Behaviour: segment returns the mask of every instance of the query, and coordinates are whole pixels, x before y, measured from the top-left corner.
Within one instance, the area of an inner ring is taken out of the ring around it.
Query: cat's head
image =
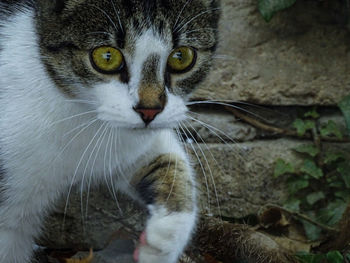
[[[166,128],[176,126],[178,122],[184,119],[187,110],[186,101],[189,95],[208,73],[217,41],[218,0],[38,0],[37,20],[41,53],[48,72],[62,93],[75,99],[87,101],[97,110],[99,119],[110,122],[116,127],[133,128]]]

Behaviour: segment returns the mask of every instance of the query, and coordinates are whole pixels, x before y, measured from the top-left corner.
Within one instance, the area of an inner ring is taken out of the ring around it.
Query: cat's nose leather
[[[134,110],[138,113],[139,113],[142,119],[146,125],[147,125],[154,120],[157,115],[164,109],[160,108],[145,108],[135,107]]]

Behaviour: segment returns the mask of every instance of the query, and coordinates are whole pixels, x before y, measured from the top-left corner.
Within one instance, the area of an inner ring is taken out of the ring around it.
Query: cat
[[[0,0],[0,156],[2,173],[0,184],[0,263],[27,263],[31,261],[34,240],[39,237],[44,219],[54,206],[56,201],[69,193],[75,185],[85,188],[93,184],[108,183],[109,187],[127,194],[148,208],[149,216],[140,243],[134,254],[135,260],[141,263],[171,263],[176,262],[190,239],[196,223],[197,208],[196,203],[195,180],[190,161],[173,129],[186,117],[187,110],[186,104],[192,91],[204,80],[210,69],[213,53],[217,45],[217,27],[219,15],[219,0],[41,0],[23,1]]]

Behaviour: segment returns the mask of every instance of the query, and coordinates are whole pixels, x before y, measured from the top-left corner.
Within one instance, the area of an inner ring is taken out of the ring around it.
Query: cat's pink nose
[[[161,108],[141,108],[137,107],[133,109],[142,116],[141,117],[145,124],[147,125],[154,120],[157,115],[164,110]]]

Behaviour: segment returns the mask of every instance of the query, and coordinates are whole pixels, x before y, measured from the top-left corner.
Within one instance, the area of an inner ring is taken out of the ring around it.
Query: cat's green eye
[[[169,56],[168,59],[167,63],[168,69],[171,73],[183,73],[189,71],[194,65],[196,61],[196,52],[193,48],[189,47],[181,47],[174,49]]]
[[[123,55],[120,50],[117,49],[112,47],[107,46],[103,46],[101,47],[96,48],[91,52],[90,57],[91,63],[94,68],[99,72],[105,74],[114,74],[119,72],[124,66],[124,59]]]

